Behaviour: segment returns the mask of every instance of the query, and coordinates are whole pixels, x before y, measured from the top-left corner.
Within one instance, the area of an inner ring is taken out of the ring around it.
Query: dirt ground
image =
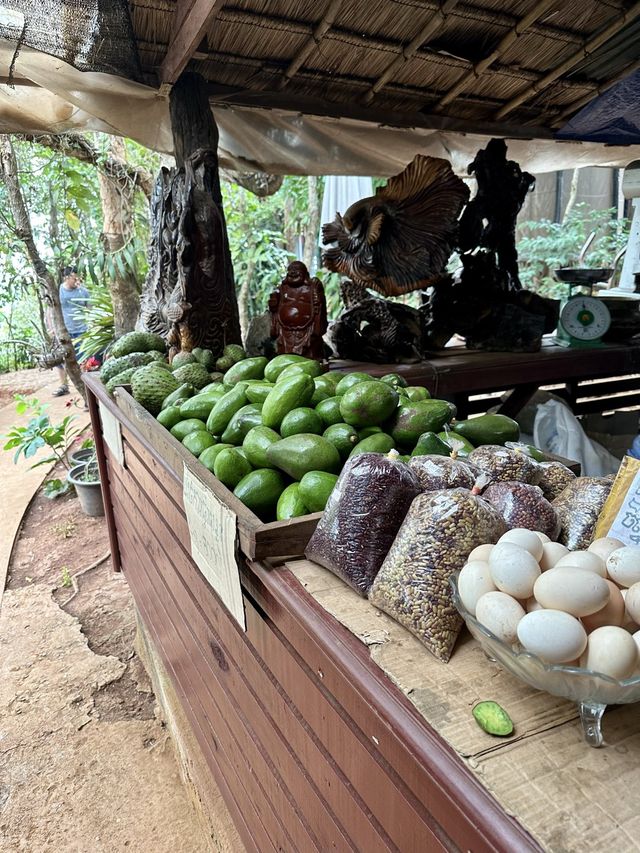
[[[77,499],[70,495],[50,501],[38,493],[27,510],[13,553],[0,613],[0,852],[40,853],[198,853],[212,849],[211,840],[204,835],[179,776],[171,739],[162,723],[148,677],[134,651],[135,621],[133,601],[123,576],[112,572],[105,520],[82,515]],[[38,388],[36,371],[26,376],[13,375],[8,389],[5,377],[0,377],[0,398],[6,406],[13,393],[33,394]]]
[[[55,378],[55,373],[51,370],[27,369],[0,375],[0,407],[10,403],[15,394],[33,395],[40,389],[46,385],[51,383]]]

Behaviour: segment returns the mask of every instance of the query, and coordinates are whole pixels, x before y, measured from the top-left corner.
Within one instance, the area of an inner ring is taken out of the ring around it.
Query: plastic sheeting
[[[325,180],[320,223],[332,222],[337,213],[343,213],[355,202],[373,195],[373,183],[370,177],[358,176],[342,176],[329,175]],[[323,246],[321,229],[318,238],[319,245]]]
[[[486,146],[490,136],[418,129],[384,127],[350,119],[307,116],[291,112],[217,106],[214,111],[220,132],[220,159],[222,167],[243,171],[261,170],[276,174],[305,174],[387,176],[400,171],[419,153],[446,158],[458,174],[463,174],[479,148]],[[80,72],[62,60],[25,48],[19,54],[14,71],[15,79],[28,78],[38,86],[0,86],[0,132],[58,133],[70,130],[97,130],[126,136],[165,154],[173,151],[167,99],[152,88],[104,73]],[[527,170],[537,174],[577,166],[623,166],[640,156],[640,145],[625,147],[607,147],[594,143],[545,140],[508,139],[508,155]],[[16,44],[0,42],[0,75],[8,75]]]
[[[628,144],[637,146],[640,142],[640,69],[613,86],[583,109],[576,115],[559,131],[558,137],[568,139],[580,139],[613,145]]]

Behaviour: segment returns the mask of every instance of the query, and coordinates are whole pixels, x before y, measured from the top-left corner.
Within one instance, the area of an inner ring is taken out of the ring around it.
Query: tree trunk
[[[106,251],[113,255],[121,251],[126,244],[133,240],[134,232],[132,209],[136,185],[121,171],[110,175],[105,171],[97,170],[103,218],[103,237]],[[118,265],[114,264],[116,275],[109,285],[113,305],[115,336],[117,338],[135,328],[140,305],[138,284],[132,272],[125,267],[124,274],[119,270]],[[111,137],[110,147],[112,159],[122,162],[126,160],[124,141],[119,137]]]
[[[51,306],[53,323],[57,339],[63,350],[67,372],[74,385],[84,399],[85,393],[80,370],[70,336],[65,324],[59,297],[59,291],[55,279],[40,255],[36,245],[27,208],[24,200],[19,182],[16,158],[9,136],[3,135],[0,139],[0,174],[7,191],[8,205],[14,220],[14,228],[16,235],[24,244],[30,261],[45,298]]]
[[[310,272],[313,270],[313,265],[318,253],[318,241],[320,218],[320,203],[318,189],[318,180],[316,176],[308,176],[307,180],[308,190],[308,217],[304,235],[304,255],[303,260]]]
[[[219,135],[208,99],[205,80],[199,74],[183,73],[173,88],[170,97],[170,111],[176,163],[179,169],[200,148],[211,152],[204,169],[204,187],[210,194],[219,212],[221,223],[221,254],[216,260],[216,268],[208,278],[207,293],[188,294],[188,303],[195,304],[200,299],[205,299],[209,305],[221,306],[215,320],[220,329],[224,344],[241,342],[238,307],[233,270],[222,200],[217,152]],[[194,216],[197,220],[198,212],[194,210]]]
[[[562,219],[562,224],[565,224],[572,210],[576,203],[578,193],[579,183],[580,167],[575,167],[572,174],[569,198]]]
[[[288,252],[295,256],[297,251],[296,238],[296,224],[293,217],[293,199],[287,195],[284,201],[284,226],[283,228],[285,240],[285,247]]]

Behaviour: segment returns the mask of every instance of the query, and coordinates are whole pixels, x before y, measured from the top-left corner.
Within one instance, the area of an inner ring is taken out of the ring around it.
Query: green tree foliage
[[[525,287],[546,296],[560,298],[567,296],[567,285],[557,282],[553,274],[554,269],[575,266],[582,246],[590,233],[596,230],[596,236],[583,262],[586,267],[610,267],[617,251],[625,245],[628,239],[630,223],[627,219],[618,220],[616,209],[593,210],[587,203],[576,204],[563,223],[558,223],[547,220],[523,222],[519,227],[518,251],[521,281]]]

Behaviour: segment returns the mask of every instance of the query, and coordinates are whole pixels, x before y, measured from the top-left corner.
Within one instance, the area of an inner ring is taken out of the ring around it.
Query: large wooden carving
[[[337,214],[334,222],[323,226],[323,242],[337,244],[323,252],[323,266],[389,296],[396,296],[429,286],[443,271],[455,244],[460,213],[469,195],[468,186],[454,174],[447,160],[419,155],[400,174],[389,179],[386,186],[378,189],[375,196],[363,199],[352,205],[344,215]]]
[[[165,337],[173,351],[190,350],[197,346],[212,350],[215,355],[221,355],[225,344],[241,341],[234,281],[221,197],[217,154],[218,132],[209,105],[204,81],[198,75],[184,74],[171,92],[171,112],[177,168],[162,170],[156,182],[151,202],[151,238],[148,255],[149,270],[143,289],[138,327],[159,333]]]

